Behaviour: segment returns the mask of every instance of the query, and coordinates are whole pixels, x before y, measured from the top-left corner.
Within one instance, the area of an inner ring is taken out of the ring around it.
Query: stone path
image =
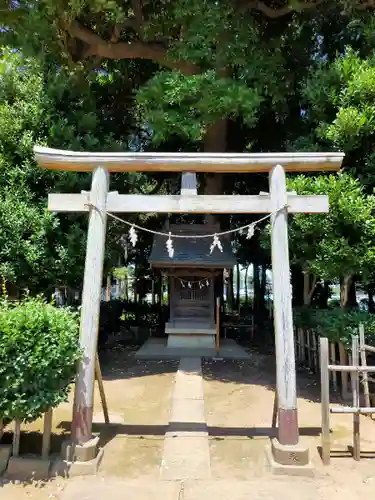
[[[204,408],[203,382],[200,358],[181,358],[180,363],[176,377],[171,409],[170,422],[165,438],[161,468],[161,478],[169,480],[196,479],[207,479],[211,477],[209,444],[208,440],[208,432]]]

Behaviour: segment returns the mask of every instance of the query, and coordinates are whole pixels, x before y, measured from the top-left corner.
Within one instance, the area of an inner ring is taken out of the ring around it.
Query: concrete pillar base
[[[65,460],[60,457],[52,464],[51,468],[50,477],[60,476],[68,478],[71,477],[92,475],[96,475],[100,467],[101,462],[104,454],[104,450],[102,447],[94,459],[86,461],[71,461]]]
[[[294,445],[281,445],[277,439],[273,439],[270,446],[269,444],[266,448],[266,456],[272,473],[282,475],[294,475],[312,477],[315,475],[315,469],[310,461],[308,448],[300,444]]]
[[[14,457],[12,456],[9,460],[7,470],[4,477],[11,479],[24,480],[45,480],[49,478],[49,474],[51,463],[50,459],[43,459],[40,457],[31,457],[26,456],[22,457],[18,456]]]
[[[62,460],[69,462],[88,462],[95,459],[98,454],[99,438],[100,437],[96,436],[91,439],[85,443],[81,445],[74,443],[70,440],[65,441],[62,445],[61,452],[61,456]]]

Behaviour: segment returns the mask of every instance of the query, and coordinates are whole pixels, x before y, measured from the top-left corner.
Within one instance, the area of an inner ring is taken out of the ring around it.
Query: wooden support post
[[[342,397],[343,399],[347,399],[348,395],[348,374],[342,370],[341,375],[341,391]],[[344,345],[340,342],[339,343],[339,361],[342,366],[346,365],[347,357],[347,353],[346,353]]]
[[[220,347],[220,297],[217,297],[216,300],[216,355],[220,354],[219,353]]]
[[[42,447],[42,458],[44,459],[48,459],[50,451],[51,438],[52,426],[53,411],[54,410],[50,409],[44,414],[44,419]]]
[[[329,348],[328,339],[325,337],[320,337],[320,361],[321,383],[321,404],[322,426],[321,442],[322,444],[322,460],[324,465],[328,465],[330,462],[330,410],[329,406],[330,402],[329,389]]]
[[[277,380],[278,406],[278,418],[279,426],[278,439],[281,445],[296,445],[299,441],[299,437],[297,413],[296,376],[292,306],[288,241],[288,221],[286,179],[284,170],[281,165],[277,165],[270,171],[270,192],[272,211],[279,210],[271,216],[272,271],[273,283],[274,313],[274,319],[276,354]]]
[[[353,457],[356,461],[360,461],[360,416],[359,412],[353,413]],[[359,373],[360,372],[356,371],[351,374],[352,386],[353,408],[360,408],[359,393]],[[352,361],[353,367],[359,367],[359,351],[358,336],[352,336]]]
[[[152,278],[151,283],[152,287],[151,291],[152,299],[152,305],[155,305],[156,301],[155,300],[155,280],[156,279]]]
[[[106,302],[109,302],[111,299],[111,278],[110,274],[107,275],[106,288]]]
[[[277,391],[275,391],[274,398],[273,410],[272,419],[272,428],[276,428],[277,424],[278,408],[278,402]]]
[[[365,336],[364,325],[360,323],[359,328],[359,342],[361,362],[361,366],[367,367],[367,361],[365,345]],[[362,383],[364,388],[364,392],[365,406],[368,407],[371,405],[368,379],[368,375],[365,371],[362,375]]]
[[[109,418],[108,409],[104,387],[101,371],[99,359],[98,355],[96,352],[95,363],[95,374],[98,384],[99,391],[103,410],[103,412],[105,423],[109,423],[110,422]]]
[[[82,299],[80,334],[80,342],[83,353],[83,359],[79,364],[75,390],[75,397],[73,409],[72,428],[72,438],[75,443],[83,444],[89,441],[92,437],[93,398],[95,371],[95,358],[97,350],[97,342],[101,295],[102,280],[107,216],[100,210],[106,210],[106,201],[109,184],[109,175],[105,168],[99,166],[94,170],[90,195],[90,209],[84,277]]]
[[[21,425],[21,421],[17,420],[14,423],[14,430],[12,446],[12,455],[16,457],[19,456],[20,443]]]

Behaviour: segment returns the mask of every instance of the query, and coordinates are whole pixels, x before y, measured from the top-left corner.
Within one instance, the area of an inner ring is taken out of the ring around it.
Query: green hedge
[[[33,298],[27,297],[23,300],[18,302],[9,302],[5,299],[0,300],[0,417],[6,421],[18,420],[30,422],[40,417],[45,411],[56,406],[67,399],[70,386],[74,379],[76,362],[80,359],[79,336],[79,321],[77,313],[67,308],[57,308],[50,304],[45,303],[41,298]]]
[[[366,312],[354,310],[348,311],[339,308],[325,309],[314,309],[305,307],[294,310],[294,320],[296,328],[313,329],[319,334],[317,335],[326,337],[332,342],[341,342],[346,345],[351,345],[351,336],[358,333],[358,327],[361,322],[364,325],[367,344],[375,345],[375,315]]]

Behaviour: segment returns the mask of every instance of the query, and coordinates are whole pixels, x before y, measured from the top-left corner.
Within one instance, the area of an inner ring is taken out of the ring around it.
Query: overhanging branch
[[[90,29],[73,19],[66,28],[70,36],[86,43],[90,48],[85,52],[85,56],[97,56],[106,59],[120,60],[123,59],[139,59],[150,60],[168,68],[178,70],[185,74],[190,75],[198,73],[199,69],[195,64],[184,61],[174,61],[169,59],[167,53],[167,49],[156,43],[137,41],[131,41],[127,42],[121,41],[107,41]]]

